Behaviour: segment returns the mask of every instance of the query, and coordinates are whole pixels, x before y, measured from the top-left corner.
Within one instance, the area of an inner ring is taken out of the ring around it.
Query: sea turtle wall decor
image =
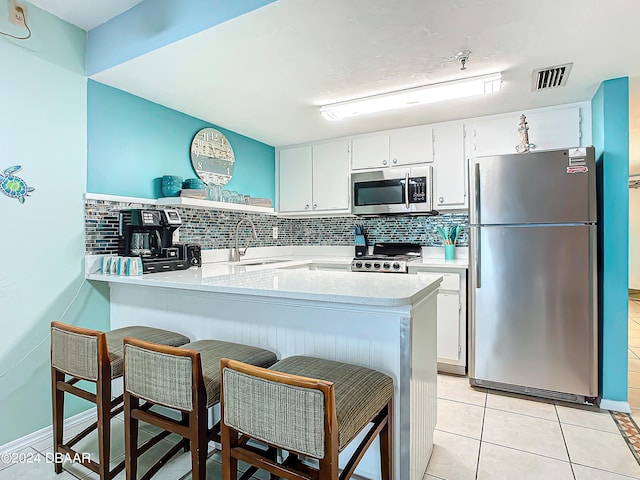
[[[0,190],[9,197],[18,199],[20,203],[24,203],[26,196],[29,196],[29,193],[35,190],[33,187],[28,187],[25,181],[21,178],[14,175],[13,174],[21,169],[21,166],[17,165],[4,170],[0,175]]]

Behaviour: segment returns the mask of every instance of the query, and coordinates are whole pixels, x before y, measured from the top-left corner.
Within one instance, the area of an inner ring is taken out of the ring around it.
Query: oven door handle
[[[409,173],[405,173],[405,205],[407,209],[410,209],[409,196]]]

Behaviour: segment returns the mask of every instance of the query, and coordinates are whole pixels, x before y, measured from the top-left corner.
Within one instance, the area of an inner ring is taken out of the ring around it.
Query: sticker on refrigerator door
[[[571,148],[573,149],[569,149],[569,156],[570,158],[577,157],[586,157],[586,148]]]
[[[584,166],[568,166],[566,169],[566,173],[570,174],[579,173],[587,173],[588,171],[588,167]]]

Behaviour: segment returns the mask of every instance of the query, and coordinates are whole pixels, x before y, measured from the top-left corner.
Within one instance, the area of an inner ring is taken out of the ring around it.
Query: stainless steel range
[[[410,262],[420,260],[421,256],[421,245],[412,243],[375,243],[373,250],[373,254],[354,258],[351,264],[351,271],[356,272],[406,273],[408,273],[408,266]]]

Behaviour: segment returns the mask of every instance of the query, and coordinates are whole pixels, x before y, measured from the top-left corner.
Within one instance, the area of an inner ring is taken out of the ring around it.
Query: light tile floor
[[[629,313],[628,334],[629,350],[628,354],[629,358],[628,363],[628,397],[630,405],[632,409],[634,419],[637,424],[640,420],[640,301],[632,301],[629,302]]]
[[[468,378],[440,375],[438,379],[438,420],[436,428],[434,450],[424,480],[442,479],[455,480],[517,479],[590,480],[640,479],[640,468],[609,412],[591,408],[474,388],[469,386]]]

